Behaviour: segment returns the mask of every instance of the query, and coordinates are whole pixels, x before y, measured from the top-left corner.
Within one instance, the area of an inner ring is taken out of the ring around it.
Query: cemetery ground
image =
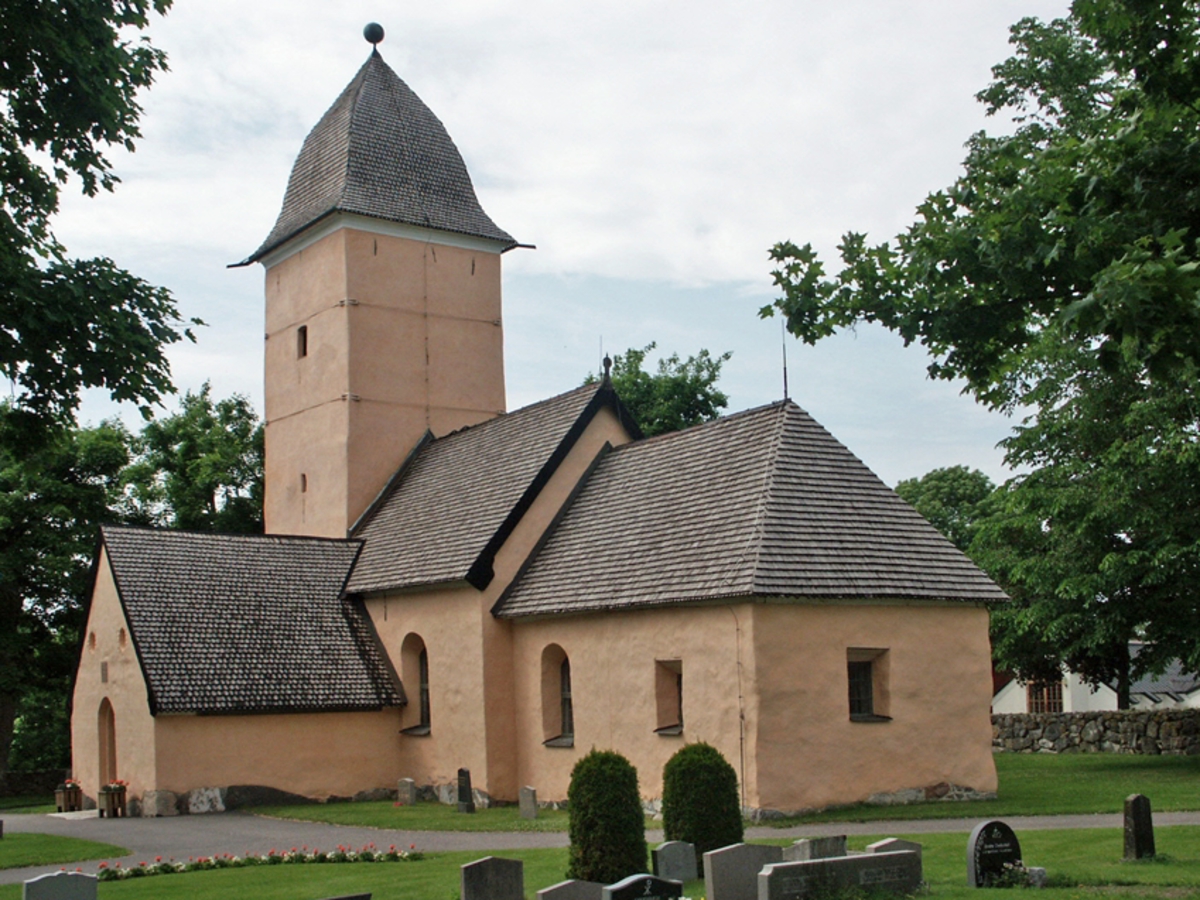
[[[375,900],[455,900],[459,894],[459,866],[488,854],[470,851],[433,854],[418,862],[280,865],[163,875],[100,884],[100,900],[142,900],[146,898],[211,900],[309,900],[369,892]],[[1049,869],[1049,885],[1036,893],[1037,900],[1066,900],[1070,898],[1200,898],[1200,826],[1157,827],[1158,859],[1122,863],[1123,837],[1121,829],[1088,829],[1026,832],[1020,836],[1027,863]],[[999,889],[974,889],[966,886],[966,833],[921,834],[927,890],[918,896],[943,900],[981,900],[1014,896]],[[562,880],[568,862],[566,849],[539,849],[506,852],[498,855],[523,861],[527,897],[532,898],[536,891]],[[698,900],[705,895],[703,879],[685,884],[685,896]],[[20,898],[20,885],[0,885],[0,900]],[[878,836],[851,837],[849,848],[862,849]],[[773,843],[791,843],[788,838]]]

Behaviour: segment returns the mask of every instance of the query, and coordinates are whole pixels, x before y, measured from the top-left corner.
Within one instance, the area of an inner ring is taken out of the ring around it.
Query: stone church
[[[505,410],[500,262],[518,243],[483,212],[459,152],[436,117],[375,51],[308,136],[294,164],[277,223],[246,261],[265,268],[266,535],[214,535],[125,527],[103,529],[74,699],[73,768],[88,797],[115,778],[127,782],[131,806],[147,815],[225,808],[261,796],[352,797],[394,787],[401,777],[445,798],[460,766],[470,770],[479,803],[514,801],[525,784],[549,801],[565,799],[573,764],[593,747],[618,749],[636,765],[646,801],[659,797],[663,763],[687,742],[708,741],[736,767],[745,809],[790,811],[858,801],[977,795],[997,787],[991,752],[988,602],[1004,597],[993,583],[801,408],[787,400],[647,440],[607,379],[514,411]]]

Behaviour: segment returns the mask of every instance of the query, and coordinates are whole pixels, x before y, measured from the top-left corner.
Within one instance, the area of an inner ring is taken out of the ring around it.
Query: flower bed
[[[143,861],[136,866],[124,867],[118,862],[110,866],[106,861],[99,864],[98,881],[109,881],[186,872],[265,865],[338,863],[353,862],[408,862],[421,860],[425,857],[411,845],[409,850],[399,850],[393,845],[386,850],[379,849],[372,843],[357,851],[341,845],[334,851],[326,852],[294,847],[282,853],[273,849],[265,855],[249,854],[238,856],[229,854],[190,858],[186,863],[157,857],[153,863]]]

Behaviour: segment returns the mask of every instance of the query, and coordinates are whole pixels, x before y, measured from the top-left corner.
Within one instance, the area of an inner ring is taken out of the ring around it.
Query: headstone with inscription
[[[537,892],[537,900],[602,900],[602,895],[605,885],[601,883],[581,880],[567,880],[548,887]]]
[[[1000,820],[980,822],[972,831],[968,841],[967,850],[968,885],[974,887],[985,887],[997,880],[1005,873],[1006,866],[1022,864],[1022,857],[1019,841],[1011,828]]]
[[[524,900],[523,862],[519,860],[513,860],[494,857],[486,857],[461,867],[461,900]]]
[[[757,900],[806,900],[813,897],[838,895],[850,890],[857,890],[869,895],[880,893],[911,894],[920,888],[923,880],[921,858],[912,851],[893,852],[822,858],[791,862],[783,862],[765,866],[757,877],[758,889]]]
[[[74,872],[58,872],[41,876],[25,881],[23,887],[23,900],[97,900],[97,876]]]
[[[668,841],[660,845],[652,851],[654,874],[660,877],[685,882],[695,880],[698,876],[697,858],[694,844],[680,841]]]
[[[765,865],[782,862],[782,847],[740,843],[702,854],[707,900],[758,900],[758,874]]]
[[[519,796],[519,806],[520,818],[528,820],[536,820],[538,811],[536,790],[530,786],[525,786],[520,789]]]
[[[648,874],[636,874],[628,877],[614,884],[604,887],[602,891],[602,900],[674,900],[682,897],[683,882],[661,878]]]
[[[839,857],[846,857],[846,835],[799,839],[791,845],[783,849],[783,861],[788,862]]]
[[[878,853],[904,851],[909,851],[916,852],[920,858],[922,855],[923,849],[920,843],[894,838],[887,838],[867,845],[866,852],[871,853]]]
[[[416,806],[418,794],[416,785],[414,779],[410,778],[403,778],[398,781],[397,801],[400,806]]]
[[[458,770],[457,785],[457,808],[459,813],[472,813],[476,812],[473,796],[470,773],[469,769],[461,768]]]

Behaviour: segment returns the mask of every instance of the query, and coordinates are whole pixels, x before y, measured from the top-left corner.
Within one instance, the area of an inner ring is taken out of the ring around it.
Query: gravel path
[[[389,845],[432,852],[462,850],[497,851],[568,846],[567,835],[561,832],[432,832],[400,831],[288,821],[233,812],[165,818],[100,819],[88,814],[54,815],[2,815],[5,833],[36,832],[114,843],[132,850],[119,860],[125,867],[160,856],[177,860],[228,853],[240,855],[305,846],[331,851],[341,844],[356,849],[370,843],[386,849]],[[857,823],[831,823],[784,828],[748,827],[746,838],[806,837],[833,834],[884,834],[893,835],[950,832],[968,833],[980,819],[944,819]],[[1021,817],[1004,817],[1015,831],[1076,828],[1115,828],[1123,826],[1122,814]],[[0,870],[0,884],[17,883],[40,874],[59,870],[63,865]],[[1200,825],[1200,812],[1154,813],[1155,825]],[[77,863],[84,872],[95,873],[99,861]],[[646,832],[651,846],[663,840],[661,831]]]

